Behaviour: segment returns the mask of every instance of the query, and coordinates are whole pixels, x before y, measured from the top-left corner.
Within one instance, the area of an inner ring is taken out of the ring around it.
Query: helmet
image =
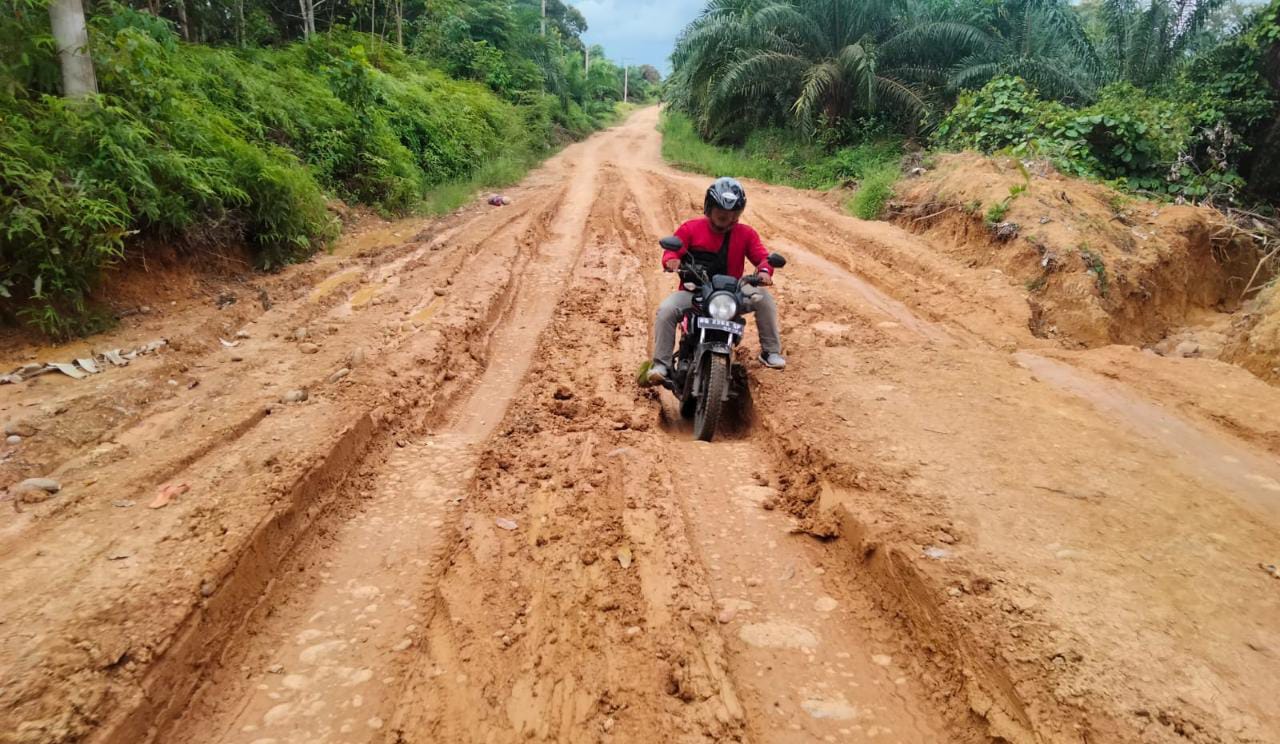
[[[707,190],[704,201],[704,214],[709,214],[712,207],[716,206],[729,211],[742,211],[746,205],[746,194],[740,183],[736,179],[729,177],[720,177],[714,181]]]

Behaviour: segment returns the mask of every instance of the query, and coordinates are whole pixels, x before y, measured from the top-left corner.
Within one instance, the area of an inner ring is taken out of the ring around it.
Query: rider
[[[707,190],[704,200],[704,217],[685,222],[674,233],[686,246],[679,251],[664,251],[662,261],[664,270],[671,273],[678,270],[682,256],[691,251],[702,254],[696,258],[705,265],[713,267],[708,273],[742,277],[745,259],[749,259],[756,268],[763,286],[772,284],[772,268],[767,262],[768,253],[754,228],[738,222],[746,205],[746,194],[737,179],[722,177],[715,180]],[[665,299],[658,308],[654,331],[655,342],[654,359],[648,375],[649,383],[660,384],[669,374],[678,323],[686,310],[690,308],[693,296],[691,292],[681,289]],[[776,305],[768,291],[744,284],[742,290],[748,301],[747,312],[754,311],[762,350],[759,360],[765,366],[776,369],[785,368],[786,361],[782,354]]]

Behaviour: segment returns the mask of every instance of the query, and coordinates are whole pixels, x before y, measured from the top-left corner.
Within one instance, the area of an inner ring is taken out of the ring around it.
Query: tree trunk
[[[176,6],[183,37],[184,41],[190,42],[191,40],[186,5],[186,0],[177,0]]]
[[[397,46],[403,50],[403,34],[402,30],[403,20],[403,0],[397,0],[396,7],[396,24]]]
[[[53,34],[61,64],[64,97],[77,98],[96,93],[97,88],[92,59],[89,52],[89,41],[83,8],[81,0],[52,0],[49,5],[49,12]]]
[[[237,13],[238,17],[237,32],[237,40],[240,47],[245,47],[245,41],[246,27],[244,12],[244,0],[237,0]]]
[[[545,37],[546,33],[546,0],[542,0],[541,5],[541,35]]]

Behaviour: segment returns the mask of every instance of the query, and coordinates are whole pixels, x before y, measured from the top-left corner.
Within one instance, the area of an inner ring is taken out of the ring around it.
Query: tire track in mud
[[[657,251],[635,203],[644,201],[625,169],[617,170],[622,186],[604,189],[592,218],[601,257],[587,253],[542,345],[545,351],[486,457],[461,524],[462,538],[440,587],[441,611],[430,625],[413,685],[405,693],[394,728],[401,742],[509,740],[525,737],[577,741],[812,740],[890,736],[896,741],[946,741],[937,719],[887,651],[898,643],[867,600],[850,594],[833,575],[835,599],[822,589],[824,568],[812,565],[826,553],[803,537],[787,536],[786,518],[760,510],[760,498],[771,489],[749,485],[730,463],[769,464],[753,440],[707,445],[687,442],[687,434],[658,432],[634,408],[656,411],[653,392],[637,392],[631,366],[648,356],[648,316],[657,298],[637,281]],[[507,533],[497,523],[509,518],[518,528]]]
[[[499,420],[526,369],[539,334],[582,247],[581,232],[597,171],[591,144],[579,153],[562,199],[558,199],[525,231],[495,328],[483,341],[482,370],[459,402],[440,415],[443,419],[416,442],[401,438],[383,460],[366,466],[364,505],[344,522],[334,525],[327,543],[313,547],[296,568],[311,575],[284,594],[284,609],[252,631],[259,637],[242,656],[253,661],[252,685],[228,679],[206,691],[208,711],[193,710],[174,736],[185,742],[277,742],[370,741],[384,737],[383,726],[392,715],[404,665],[431,610],[419,600],[423,586],[439,571],[438,557],[474,469],[474,446],[484,440]],[[439,299],[423,300],[407,313],[417,318]]]
[[[766,741],[891,737],[895,741],[935,742],[953,739],[917,682],[914,654],[881,615],[865,586],[846,574],[847,565],[839,553],[803,534],[799,524],[776,509],[780,488],[787,488],[795,474],[786,454],[755,430],[743,440],[706,445],[688,442],[688,433],[677,429],[661,458],[679,487],[671,489],[686,513],[690,540],[696,544],[726,632],[735,634],[729,641],[731,669],[745,698],[751,738]],[[627,174],[628,184],[639,193],[635,203],[648,206],[636,219],[643,257],[656,259],[656,249],[643,250],[687,216],[694,194],[657,171]],[[813,264],[829,270],[821,258],[807,254],[783,271],[785,285],[773,292],[783,302],[797,275],[813,274]],[[671,276],[649,270],[648,307],[653,308],[670,290]],[[752,375],[777,375],[747,360],[755,350],[738,354]],[[756,416],[769,417],[769,406],[784,404],[783,400],[756,401]],[[680,418],[672,402],[663,395],[663,417]],[[903,324],[931,339],[942,332]],[[876,307],[895,309],[890,300]]]
[[[699,590],[678,513],[662,491],[660,475],[637,449],[650,435],[651,421],[636,411],[639,397],[630,365],[648,342],[646,328],[637,311],[645,303],[642,291],[632,280],[639,263],[621,248],[611,209],[624,196],[608,168],[593,206],[589,245],[542,341],[532,372],[482,460],[438,596],[439,611],[429,625],[411,686],[407,686],[394,727],[402,742],[514,740],[528,736],[566,741],[595,741],[606,735],[625,740],[678,741],[736,738],[740,729],[741,707],[725,676],[722,643],[709,626],[710,600]],[[496,520],[512,520],[517,529],[503,530]]]

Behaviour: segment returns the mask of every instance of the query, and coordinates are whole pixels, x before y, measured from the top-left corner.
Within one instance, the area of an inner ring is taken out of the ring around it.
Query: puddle
[[[360,270],[354,270],[331,276],[322,281],[317,284],[308,297],[308,301],[312,303],[317,303],[334,290],[343,285],[359,281],[363,272]]]
[[[352,309],[359,309],[365,306],[377,295],[379,288],[375,285],[369,285],[361,288],[354,293],[349,303]]]
[[[424,324],[430,320],[439,310],[445,304],[441,298],[435,298],[427,306],[410,317],[410,321]]]

